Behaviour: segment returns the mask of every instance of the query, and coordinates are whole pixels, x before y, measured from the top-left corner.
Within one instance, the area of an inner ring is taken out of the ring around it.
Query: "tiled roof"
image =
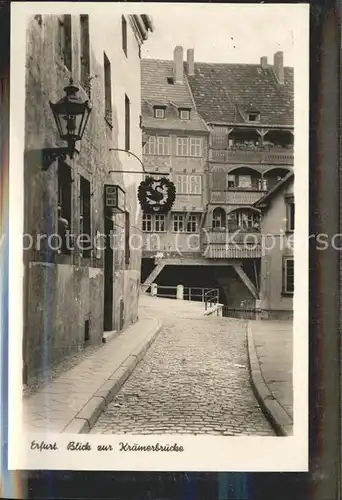
[[[260,112],[260,124],[267,125],[274,125],[293,126],[293,110],[294,106],[293,99],[293,68],[284,67],[284,84],[280,85],[276,79],[272,67],[262,69],[260,65],[254,64],[227,64],[205,63],[195,63],[195,75],[187,77],[190,85],[197,109],[207,123],[243,123],[241,111],[256,110]]]
[[[206,125],[201,117],[196,110],[186,78],[184,78],[184,83],[177,83],[169,84],[167,80],[169,77],[173,77],[173,61],[158,60],[150,59],[141,59],[142,109],[143,126],[147,128],[153,128],[169,130],[200,131],[204,132],[208,130]],[[162,105],[166,106],[165,115],[164,119],[154,118],[153,106],[157,106]],[[190,120],[181,120],[179,117],[178,108],[191,108]]]

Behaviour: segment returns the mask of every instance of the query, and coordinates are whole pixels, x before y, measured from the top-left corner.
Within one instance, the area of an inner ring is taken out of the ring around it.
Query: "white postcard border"
[[[309,68],[309,6],[301,4],[232,4],[212,5],[208,4],[108,3],[50,3],[19,2],[11,4],[11,75],[10,98],[10,162],[9,307],[9,462],[9,469],[111,470],[202,471],[308,471],[308,238],[308,214],[309,167],[308,154]],[[296,218],[294,328],[294,360],[293,379],[294,401],[294,435],[290,437],[243,437],[170,435],[128,436],[47,434],[28,435],[22,430],[21,411],[22,336],[23,270],[22,239],[23,227],[23,168],[25,101],[25,19],[27,14],[54,14],[61,13],[82,14],[97,11],[101,8],[105,15],[115,12],[126,13],[146,13],[151,14],[172,8],[180,14],[186,9],[222,9],[222,15],[241,13],[245,8],[263,9],[269,13],[273,9],[293,10],[293,30],[295,49],[295,177]],[[182,446],[185,451],[159,452],[119,451],[118,442],[143,445],[165,444]],[[60,452],[29,450],[32,439],[40,443],[44,439],[49,442],[56,442]],[[66,446],[71,441],[90,442],[92,451],[66,451]],[[97,451],[97,446],[103,444],[112,445],[113,451]]]

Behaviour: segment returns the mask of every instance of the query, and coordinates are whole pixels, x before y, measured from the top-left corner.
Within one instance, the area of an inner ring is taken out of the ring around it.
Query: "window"
[[[165,215],[161,214],[154,214],[156,215],[149,214],[145,214],[144,212],[142,220],[142,230],[145,232],[164,232],[165,230]]]
[[[130,151],[130,101],[127,95],[125,95],[125,147],[126,151]]]
[[[201,145],[202,147],[202,142],[200,138],[190,138],[190,156],[196,157],[200,157],[202,156]]]
[[[88,96],[90,97],[90,58],[89,35],[89,15],[80,15],[80,42],[81,46],[80,51],[80,60],[81,84]]]
[[[171,85],[175,84],[174,83],[174,77],[167,77],[167,83]]]
[[[252,183],[251,176],[249,175],[242,175],[238,176],[238,187],[241,188],[245,188],[247,189],[252,187]]]
[[[252,113],[248,113],[248,121],[253,122],[259,121],[260,119],[260,113],[254,112]]]
[[[211,138],[212,142],[212,146],[219,149],[219,148],[224,149],[226,148],[227,144],[227,135],[225,134],[218,135],[217,133],[213,134],[212,134]]]
[[[71,19],[71,15],[64,15],[59,18],[58,35],[58,41],[60,50],[60,54],[62,58],[64,65],[69,69],[67,70],[72,71],[72,42]]]
[[[125,215],[125,264],[128,266],[130,263],[130,214],[126,210]]]
[[[177,156],[188,156],[188,138],[184,137],[178,137],[177,140]]]
[[[142,219],[142,230],[145,232],[151,232],[152,230],[152,214],[148,214],[144,213]]]
[[[186,231],[192,233],[194,233],[198,231],[198,216],[194,214],[190,215],[188,220],[187,223]]]
[[[286,258],[284,259],[283,268],[283,293],[286,295],[293,295],[294,291],[294,260],[291,256],[291,258]]]
[[[179,118],[183,120],[190,120],[190,109],[179,109]]]
[[[183,175],[176,175],[176,189],[177,193],[182,194],[186,194],[201,195],[201,176]]]
[[[158,214],[154,215],[154,231],[157,232],[164,232],[165,230],[165,215],[161,214]]]
[[[70,167],[65,162],[60,162],[58,166],[58,212],[57,216],[58,218],[58,233],[61,239],[62,244],[58,252],[65,255],[70,255],[71,251],[70,249],[71,241],[68,243],[67,235],[70,234],[71,228],[71,216],[72,192],[71,188],[72,184]]]
[[[165,118],[165,107],[156,107],[155,105],[154,110],[154,117],[157,118],[161,119]]]
[[[177,156],[183,156],[202,157],[202,142],[201,138],[177,137]]]
[[[176,232],[183,232],[184,230],[184,214],[173,214],[173,231]]]
[[[105,52],[104,54],[104,73],[105,95],[105,119],[108,125],[112,128],[113,127],[112,122],[112,99],[111,76],[111,64]]]
[[[169,155],[170,153],[170,140],[169,136],[149,136],[144,148],[144,154],[155,155]]]
[[[237,222],[239,227],[242,228],[254,228],[259,227],[259,215],[255,213],[251,212],[238,212],[237,215]]]
[[[222,208],[218,207],[214,209],[212,219],[212,228],[214,229],[225,228],[226,224],[226,215],[225,211]]]
[[[228,180],[227,184],[228,189],[232,189],[236,187],[236,180],[235,175],[228,174]]]
[[[122,22],[121,20],[122,28],[122,48],[127,58],[127,22],[124,16],[122,16]]]
[[[90,182],[86,179],[80,175],[80,235],[82,235],[81,242],[80,253],[82,257],[86,258],[90,258],[91,254],[91,212],[90,208],[91,204],[90,185]]]
[[[287,231],[294,231],[295,223],[295,206],[293,202],[288,202],[287,205]]]

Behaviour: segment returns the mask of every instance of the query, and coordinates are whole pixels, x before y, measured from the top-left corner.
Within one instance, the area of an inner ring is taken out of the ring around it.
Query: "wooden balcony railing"
[[[262,251],[262,243],[261,245],[262,236],[260,232],[242,232],[224,231],[222,232],[210,230],[204,228],[202,232],[202,240],[203,256],[206,258],[222,259],[235,258],[239,259],[244,258],[260,258]]]
[[[224,150],[214,149],[210,149],[210,153],[209,160],[220,163],[237,163],[244,162],[242,163],[267,164],[274,164],[293,165],[294,159],[293,148],[277,148],[270,150],[262,150],[258,149],[252,150],[234,150],[228,149]]]
[[[245,204],[251,205],[258,201],[267,191],[255,190],[250,191],[246,190],[238,190],[230,189],[225,191],[219,191],[211,190],[209,195],[210,203],[215,203],[244,205]]]

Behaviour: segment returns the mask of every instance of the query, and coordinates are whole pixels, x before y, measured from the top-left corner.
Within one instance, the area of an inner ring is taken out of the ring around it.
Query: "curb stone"
[[[257,355],[253,336],[250,323],[248,323],[247,336],[248,354],[250,378],[252,387],[257,400],[264,414],[272,426],[278,436],[293,436],[293,424],[292,420],[281,405],[274,397],[270,391],[264,380]]]
[[[113,400],[123,385],[132,373],[137,365],[143,358],[150,347],[156,338],[162,326],[162,322],[158,320],[156,329],[143,341],[142,341],[104,383],[96,393],[90,398],[86,404],[66,427],[62,433],[73,433],[84,434],[89,433],[92,428],[95,424],[98,418],[107,405]]]

